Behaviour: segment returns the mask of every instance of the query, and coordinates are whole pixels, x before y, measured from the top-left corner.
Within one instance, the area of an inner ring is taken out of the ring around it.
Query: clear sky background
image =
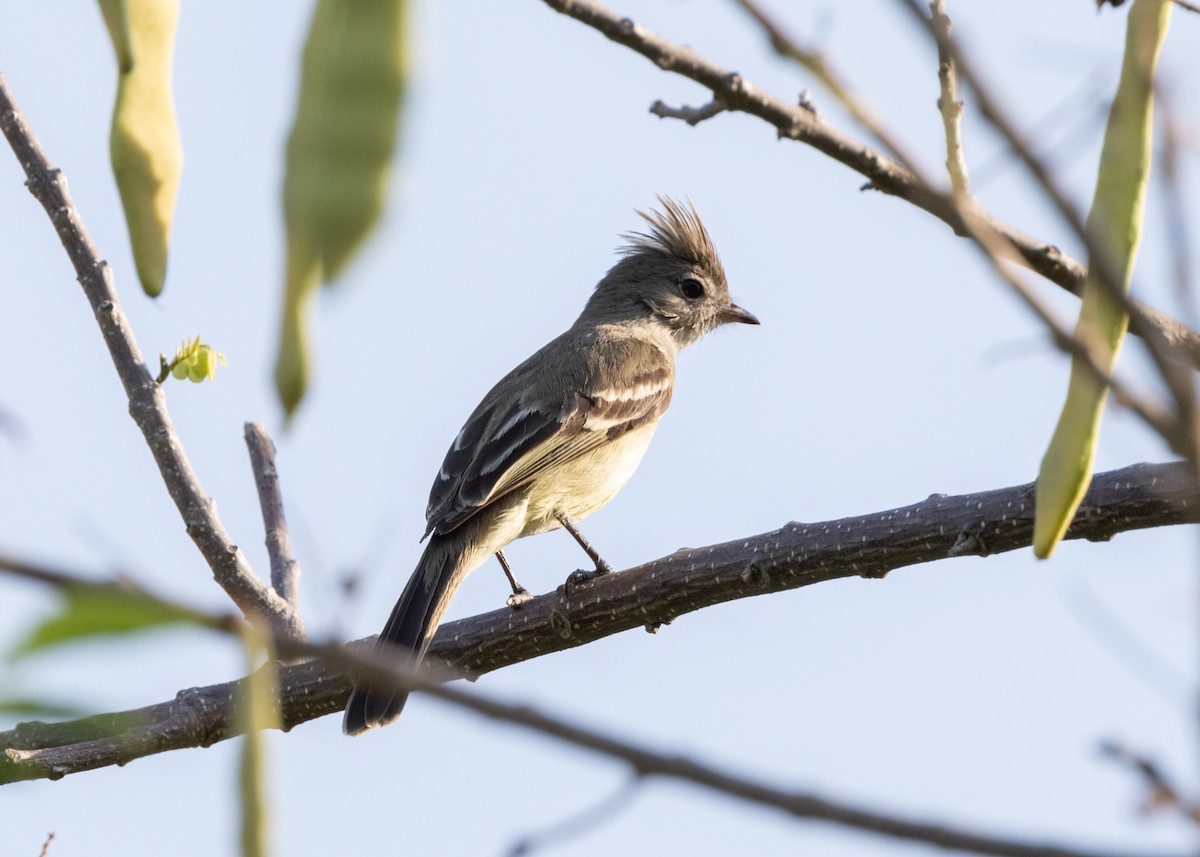
[[[7,3],[0,13],[0,67],[53,161],[62,168],[101,253],[112,262],[126,311],[148,360],[198,332],[230,357],[215,386],[171,385],[168,404],[191,459],[234,539],[265,572],[260,519],[241,424],[262,419],[271,429],[303,577],[302,608],[312,634],[359,637],[378,630],[417,558],[427,491],[447,446],[478,399],[503,373],[572,322],[635,216],[658,193],[691,197],[719,246],[735,299],[761,317],[762,327],[723,330],[682,355],[675,399],[637,476],[584,530],[615,567],[775,528],[791,520],[820,521],[1032,480],[1062,401],[1067,367],[1038,324],[947,227],[901,201],[858,190],[864,179],[744,114],[722,115],[695,128],[649,115],[650,102],[701,104],[708,94],[538,3],[414,2],[412,82],[387,215],[364,252],[319,304],[316,385],[287,433],[269,383],[282,276],[281,154],[292,115],[310,3],[184,3],[175,78],[186,160],[165,296],[152,303],[138,289],[106,151],[115,66],[98,11],[90,4]],[[488,675],[475,688],[773,782],[910,816],[1020,837],[1131,851],[1192,849],[1196,837],[1182,822],[1139,815],[1140,782],[1098,756],[1098,741],[1117,738],[1160,759],[1186,787],[1199,788],[1194,703],[1197,550],[1192,528],[1121,535],[1109,544],[1066,544],[1048,564],[1025,552],[903,569],[882,581],[849,580],[728,604],[683,617],[654,637],[635,631]],[[0,547],[87,573],[122,568],[163,593],[209,608],[227,607],[167,497],[64,253],[8,150],[0,154],[0,406],[22,429],[0,439]],[[620,766],[415,696],[398,725],[350,741],[332,716],[269,738],[273,838],[276,854],[501,854],[519,838],[559,824],[613,793],[628,776]],[[52,781],[7,785],[0,800],[3,852],[35,856],[48,830],[57,832],[50,855],[231,854],[237,845],[236,742]],[[1089,202],[1106,99],[1116,85],[1126,13],[1070,2],[952,3],[955,31],[1082,206]],[[552,849],[560,855],[806,853],[837,857],[921,853],[921,849],[754,809],[688,787],[648,781],[620,813]],[[793,32],[817,44],[931,170],[943,161],[934,51],[893,1],[772,3]],[[241,674],[241,654],[230,641],[177,631],[66,651],[0,669],[5,691],[51,696],[101,711],[141,706]],[[832,123],[851,128],[823,90],[770,53],[758,29],[729,2],[620,2],[616,9],[788,99],[805,89]],[[983,203],[1022,229],[1078,252],[972,111],[965,141]],[[1177,12],[1163,58],[1163,79],[1190,134],[1185,198],[1200,200],[1195,159],[1200,18]],[[1154,187],[1135,285],[1142,298],[1187,317],[1171,287],[1160,188]],[[548,591],[582,560],[570,537],[558,532],[515,544],[508,555],[533,591]],[[1104,424],[1099,469],[1170,456],[1131,415],[1113,412]],[[45,590],[0,578],[0,647],[20,637],[54,602]],[[449,619],[496,608],[507,591],[494,562],[463,586]],[[1135,664],[1096,606],[1116,614],[1154,659]],[[1068,317],[1078,304],[1049,285],[1042,291]],[[1144,368],[1140,346],[1129,346],[1125,368]],[[340,584],[350,573],[362,583],[352,599]]]

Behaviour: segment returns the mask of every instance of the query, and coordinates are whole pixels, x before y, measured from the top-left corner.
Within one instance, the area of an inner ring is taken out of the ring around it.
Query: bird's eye
[[[704,287],[698,280],[691,278],[687,278],[680,281],[679,287],[683,295],[690,300],[694,300],[698,299],[704,295]]]

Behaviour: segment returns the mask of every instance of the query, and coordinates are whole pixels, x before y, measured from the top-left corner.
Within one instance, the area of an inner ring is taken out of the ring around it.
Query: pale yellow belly
[[[556,515],[565,515],[573,521],[585,518],[608,503],[628,481],[641,461],[657,426],[651,422],[574,460],[556,467],[554,471],[540,476],[527,495],[526,524],[520,535],[527,536],[561,527]]]

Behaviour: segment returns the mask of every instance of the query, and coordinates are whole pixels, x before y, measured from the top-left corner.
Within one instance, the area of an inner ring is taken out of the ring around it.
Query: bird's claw
[[[594,570],[590,570],[578,569],[571,573],[563,583],[563,591],[565,595],[571,595],[574,589],[583,584],[598,577],[612,573],[613,569],[606,563],[601,561]]]
[[[529,591],[524,589],[515,592],[506,599],[506,605],[513,610],[518,610],[526,604],[533,600],[533,597]]]

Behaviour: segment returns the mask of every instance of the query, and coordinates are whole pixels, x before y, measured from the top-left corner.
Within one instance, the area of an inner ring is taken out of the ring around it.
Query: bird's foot
[[[562,585],[563,593],[569,596],[579,586],[598,577],[613,573],[613,569],[607,562],[600,560],[594,570],[588,570],[580,569],[576,570],[569,575]]]
[[[527,589],[522,588],[513,592],[506,600],[506,605],[513,610],[518,610],[526,604],[533,600],[533,597]]]

